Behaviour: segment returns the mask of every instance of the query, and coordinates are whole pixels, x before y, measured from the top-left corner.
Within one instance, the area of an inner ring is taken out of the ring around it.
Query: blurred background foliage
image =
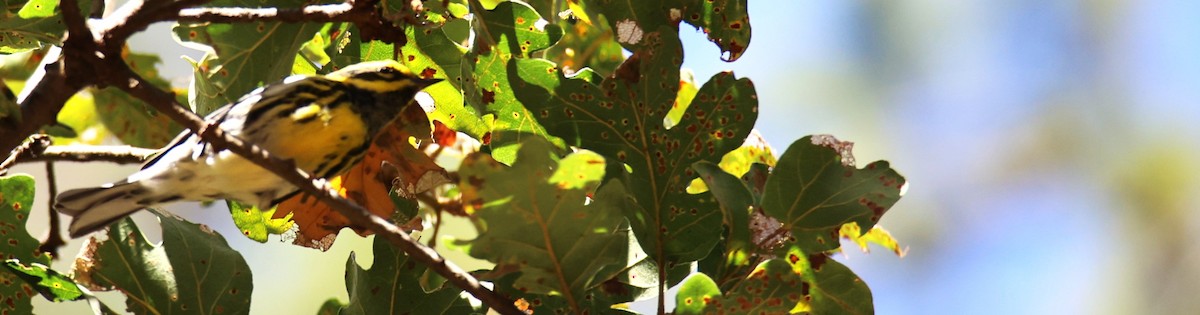
[[[1200,36],[1200,2],[1181,0],[1125,0],[893,1],[815,0],[789,3],[758,1],[748,3],[755,41],[736,63],[721,62],[718,50],[700,33],[683,28],[685,63],[701,79],[728,68],[755,81],[762,109],[757,127],[778,152],[791,141],[808,134],[827,133],[855,142],[858,161],[887,159],[910,180],[908,193],[881,222],[908,248],[906,257],[897,258],[881,250],[867,257],[851,249],[839,257],[870,285],[879,314],[1182,314],[1200,312],[1200,247],[1200,173],[1200,124]],[[341,272],[307,272],[315,269],[343,269],[349,250],[357,251],[360,263],[369,266],[370,242],[346,231],[330,252],[322,253],[281,242],[258,243],[230,236],[230,245],[244,254],[255,272],[255,301],[296,301],[282,305],[254,304],[252,313],[312,313],[330,295],[346,301]],[[158,44],[170,36],[169,25],[157,25],[133,40],[134,50],[160,53],[165,58],[159,72],[176,87],[185,86],[192,72],[186,61],[168,56],[200,54],[178,46]],[[134,166],[98,170],[91,164],[58,163],[61,172],[86,171],[96,175],[59,185],[61,189],[95,185],[128,173]],[[186,218],[211,225],[225,236],[238,232],[224,212],[188,204],[175,209]],[[29,227],[38,232],[45,223],[45,212],[35,210]],[[13,171],[42,176],[42,165],[26,164]],[[35,312],[82,311],[51,309],[49,302],[39,301]],[[39,195],[34,209],[45,209],[45,195]],[[66,270],[66,261],[56,261],[54,266]],[[270,257],[288,257],[286,265]],[[74,253],[78,242],[62,252]]]

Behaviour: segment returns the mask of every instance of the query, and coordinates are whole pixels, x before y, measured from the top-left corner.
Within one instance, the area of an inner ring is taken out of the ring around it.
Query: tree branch
[[[321,200],[357,225],[366,227],[402,250],[410,257],[426,265],[452,283],[480,300],[486,305],[503,314],[524,314],[508,299],[482,286],[479,281],[429,248],[417,242],[408,234],[392,223],[343,198],[323,179],[313,179],[289,162],[272,156],[264,150],[230,135],[215,125],[210,125],[175,101],[174,95],[155,87],[132,71],[119,55],[129,36],[146,28],[149,24],[183,16],[180,11],[203,3],[207,0],[149,1],[131,1],[110,16],[93,23],[97,30],[88,29],[76,0],[62,0],[60,6],[69,33],[64,42],[62,60],[46,64],[45,74],[20,102],[24,119],[18,126],[0,126],[6,137],[0,137],[0,152],[8,151],[20,144],[24,137],[44,125],[51,124],[67,99],[86,86],[114,86],[146,102],[191,130],[215,147],[227,149],[272,172],[294,185],[301,191]],[[297,18],[301,21],[310,16],[324,16],[330,19],[345,19],[356,23],[364,40],[376,39],[401,44],[406,40],[403,29],[380,17],[375,8],[376,0],[348,0],[346,4],[300,9],[300,16],[278,10],[269,19],[266,12],[246,11],[248,15],[261,13],[258,18],[278,20]],[[230,11],[194,9],[188,17],[222,19]],[[346,5],[351,8],[331,18],[326,10],[343,10]],[[229,22],[250,21],[239,17],[229,17]]]

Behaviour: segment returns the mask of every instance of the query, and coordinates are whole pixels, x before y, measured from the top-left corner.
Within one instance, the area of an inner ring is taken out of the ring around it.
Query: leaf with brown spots
[[[561,40],[546,51],[545,57],[559,66],[566,74],[572,74],[583,69],[588,68],[603,76],[611,74],[621,63],[625,59],[621,45],[616,42],[616,35],[609,25],[607,19],[598,15],[595,24],[587,22],[591,19],[581,19],[573,23],[559,23],[564,29],[564,34]],[[587,10],[588,6],[585,3],[575,2],[574,8]],[[578,16],[587,16],[585,12],[572,12]]]
[[[450,181],[446,171],[435,163],[430,157],[410,143],[410,137],[420,141],[430,141],[431,130],[429,121],[423,110],[414,103],[409,103],[396,121],[384,128],[377,136],[360,163],[330,182],[345,197],[363,206],[375,214],[390,219],[398,208],[392,201],[392,194],[409,200],[418,194]],[[345,227],[351,227],[361,235],[371,235],[370,230],[352,225],[350,221],[324,203],[306,194],[301,193],[279,204],[273,218],[278,219],[290,215],[300,229],[294,244],[327,250],[340,230]],[[405,213],[396,221],[403,224],[416,213]]]
[[[427,267],[415,261],[380,237],[375,237],[372,247],[373,262],[370,269],[361,268],[356,258],[357,254],[352,252],[346,264],[345,286],[350,300],[337,314],[347,315],[368,314],[470,314],[476,312],[467,300],[458,296],[463,290],[450,286],[435,288],[423,288],[419,281],[428,271]]]
[[[12,1],[0,2],[5,4],[0,10],[0,34],[0,54],[7,55],[41,48],[47,45],[60,45],[66,29],[57,6],[58,1],[50,0],[34,0],[29,2],[19,1]],[[79,7],[86,13],[92,1],[79,1]],[[12,12],[17,6],[21,9]]]
[[[744,279],[733,288],[722,295],[711,298],[705,305],[704,314],[791,314],[806,296],[807,287],[804,283],[801,275],[796,273],[791,265],[783,259],[771,259],[760,264]],[[840,313],[815,313],[819,314],[842,314]]]
[[[620,209],[630,201],[620,181],[610,181],[600,187],[589,203],[588,193],[596,187],[603,176],[605,165],[604,158],[594,153],[583,151],[558,159],[555,147],[545,140],[536,138],[523,142],[512,167],[508,167],[481,153],[472,154],[465,159],[460,169],[464,203],[476,206],[473,218],[481,232],[476,239],[468,241],[471,256],[498,264],[492,274],[503,275],[505,270],[520,271],[513,283],[517,291],[532,294],[556,294],[565,299],[568,313],[577,314],[595,307],[596,300],[585,298],[590,290],[600,285],[604,279],[596,278],[599,271],[606,266],[624,264],[620,259],[629,245],[628,234],[619,228],[624,221]]]
[[[794,310],[801,311],[807,314],[840,314],[863,315],[874,314],[873,299],[869,288],[863,280],[847,267],[839,262],[830,258],[824,253],[818,253],[804,256],[799,249],[792,247],[785,256],[792,269],[802,274],[803,282],[803,298]]]
[[[182,129],[180,125],[158,111],[153,109],[143,101],[124,92],[114,87],[96,90],[92,93],[97,111],[104,114],[98,116],[105,127],[126,144],[137,147],[156,148],[161,147],[169,143]],[[155,68],[156,64],[162,62],[157,55],[130,53],[127,48],[123,52],[124,59],[134,71],[157,87],[169,89],[169,83],[159,77]],[[178,101],[186,102],[186,92],[177,96]]]
[[[49,255],[38,252],[39,241],[30,235],[25,227],[34,202],[35,183],[33,177],[23,174],[0,177],[0,237],[0,260],[17,259],[25,263],[39,263],[45,265],[50,263]],[[6,269],[0,267],[0,301],[0,313],[21,314],[32,314],[31,298],[36,294],[32,286],[19,279],[17,275]]]
[[[519,2],[501,2],[494,9],[477,13],[481,19],[474,24],[474,29],[480,37],[476,39],[473,50],[467,53],[462,61],[464,76],[463,92],[466,102],[481,112],[492,114],[491,137],[487,143],[492,149],[493,158],[505,163],[511,163],[516,155],[516,145],[529,137],[550,137],[527,108],[528,104],[513,90],[530,82],[539,83],[554,79],[557,69],[554,64],[542,59],[530,59],[530,54],[547,48],[557,42],[562,35],[562,31],[557,25],[549,24],[529,5]],[[561,147],[562,141],[556,141]]]
[[[229,247],[224,238],[205,226],[187,222],[171,215],[156,212],[162,225],[162,244],[157,246],[148,241],[131,219],[126,218],[109,227],[106,239],[89,238],[73,269],[76,281],[94,290],[119,290],[127,296],[127,308],[137,314],[243,314],[248,312],[253,288],[251,271],[241,254]]]
[[[552,135],[563,138],[568,144],[597,152],[609,159],[627,165],[632,171],[624,181],[640,207],[627,213],[639,242],[650,256],[663,263],[692,261],[706,256],[721,234],[721,216],[718,205],[711,194],[691,195],[684,190],[697,175],[690,165],[698,161],[715,162],[742,143],[757,118],[757,102],[753,86],[748,79],[736,79],[732,73],[718,73],[702,86],[675,126],[666,129],[664,121],[675,102],[680,80],[679,66],[682,60],[682,48],[676,32],[665,26],[647,35],[644,50],[639,51],[616,72],[636,75],[636,82],[629,75],[608,77],[598,85],[560,75],[551,82],[515,87],[515,93],[530,97],[524,102]]]
[[[748,14],[746,0],[683,0],[685,7],[682,13],[684,21],[703,31],[711,42],[717,45],[723,51],[722,60],[731,62],[737,60],[745,51],[750,42],[751,36],[751,29]]]
[[[779,164],[767,180],[762,206],[767,214],[780,220],[784,228],[792,234],[795,243],[809,253],[819,253],[840,247],[839,232],[844,224],[853,222],[862,228],[869,229],[875,225],[883,214],[901,197],[906,180],[888,165],[887,161],[877,161],[857,170],[851,161],[848,166],[843,163],[853,160],[843,142],[837,141],[830,136],[809,136],[796,141],[787,150],[779,160]]]

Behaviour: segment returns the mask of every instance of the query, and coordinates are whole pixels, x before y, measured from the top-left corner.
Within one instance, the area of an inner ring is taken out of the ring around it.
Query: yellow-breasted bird
[[[311,175],[326,178],[342,173],[360,161],[375,134],[395,117],[418,91],[441,80],[420,78],[399,63],[388,60],[356,64],[323,76],[295,75],[251,92],[236,102],[222,107],[205,117],[208,124],[216,124],[228,133],[265,149],[273,156],[292,160],[297,166]],[[69,227],[70,236],[76,237],[96,231],[138,210],[158,204],[179,200],[208,201],[219,199],[233,199],[266,209],[295,193],[297,188],[270,172],[227,150],[218,150],[185,130],[141,169],[124,180],[99,187],[72,190],[61,193],[56,200],[55,209],[74,218]]]

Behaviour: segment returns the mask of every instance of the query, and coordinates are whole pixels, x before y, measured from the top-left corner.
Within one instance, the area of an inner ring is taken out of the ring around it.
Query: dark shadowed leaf
[[[375,237],[372,248],[374,260],[369,269],[360,268],[353,252],[347,262],[346,268],[346,286],[350,300],[339,313],[344,315],[363,314],[469,314],[471,310],[470,304],[464,299],[459,297],[460,289],[449,287],[436,289],[430,292],[424,291],[418,280],[427,269],[424,265],[412,260],[402,252],[380,237]]]
[[[784,229],[790,232],[796,243],[808,253],[824,252],[839,247],[840,229],[844,223],[854,222],[863,228],[873,227],[883,214],[900,198],[905,181],[886,161],[874,162],[861,169],[856,169],[847,147],[831,147],[823,145],[830,136],[809,136],[794,142],[781,157],[778,165],[767,180],[762,206],[767,214],[781,221]]]
[[[628,245],[627,233],[619,229],[623,221],[620,206],[627,197],[620,181],[611,181],[602,186],[589,201],[588,192],[599,183],[605,165],[603,157],[589,152],[579,152],[558,160],[553,145],[535,138],[522,143],[517,160],[511,169],[483,154],[474,154],[466,158],[460,170],[464,192],[464,202],[475,206],[476,222],[481,231],[477,239],[469,241],[471,255],[497,263],[495,274],[514,269],[521,274],[513,281],[518,291],[533,294],[552,294],[561,296],[572,313],[594,308],[596,299],[586,299],[589,290],[599,285],[602,280],[594,278],[603,267],[624,262],[619,260]]]

